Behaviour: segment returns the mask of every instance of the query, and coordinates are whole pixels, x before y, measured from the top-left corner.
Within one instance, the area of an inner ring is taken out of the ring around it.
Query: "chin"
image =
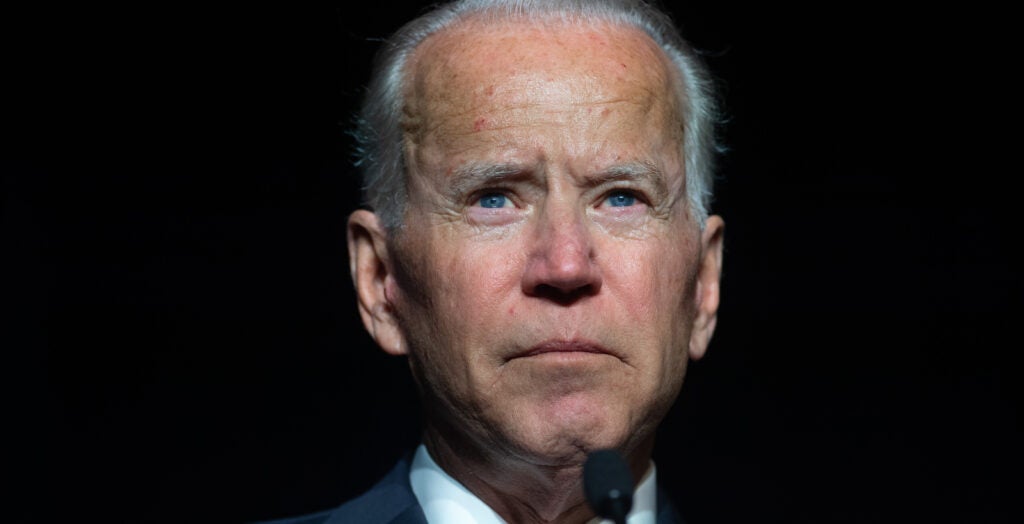
[[[526,425],[511,432],[521,436],[519,446],[534,462],[545,465],[582,464],[587,454],[594,450],[611,448],[622,449],[629,447],[630,441],[637,433],[620,410],[610,409],[607,403],[601,403],[581,395],[561,398],[541,407],[537,407],[527,416],[510,422]]]

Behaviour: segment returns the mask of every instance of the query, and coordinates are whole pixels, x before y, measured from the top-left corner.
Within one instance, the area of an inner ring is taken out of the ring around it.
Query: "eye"
[[[627,207],[635,205],[637,201],[637,197],[629,192],[621,191],[614,191],[606,197],[606,202],[613,207]]]
[[[505,207],[509,201],[507,197],[500,193],[487,193],[480,197],[477,202],[480,207],[494,209]]]

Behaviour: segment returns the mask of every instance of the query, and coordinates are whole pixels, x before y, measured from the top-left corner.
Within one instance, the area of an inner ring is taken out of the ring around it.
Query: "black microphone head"
[[[584,493],[588,504],[597,515],[603,518],[611,519],[616,522],[625,522],[625,518],[632,506],[633,493],[634,487],[632,475],[625,461],[616,450],[596,450],[589,454],[583,468]]]

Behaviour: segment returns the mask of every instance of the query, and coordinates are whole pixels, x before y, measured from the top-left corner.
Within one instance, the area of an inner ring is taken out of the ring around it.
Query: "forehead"
[[[444,118],[473,113],[482,107],[492,110],[529,107],[541,100],[551,106],[611,103],[625,101],[642,106],[667,108],[675,115],[678,104],[675,98],[673,70],[667,57],[651,38],[638,29],[606,22],[539,21],[528,20],[494,21],[467,20],[429,37],[417,48],[410,60],[405,94],[407,131],[415,131],[424,118]]]

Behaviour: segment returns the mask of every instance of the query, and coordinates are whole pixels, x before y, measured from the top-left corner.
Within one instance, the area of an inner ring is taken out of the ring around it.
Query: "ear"
[[[357,210],[349,216],[347,234],[351,274],[357,296],[360,315],[365,327],[380,347],[389,354],[398,355],[406,354],[407,348],[396,317],[392,301],[396,288],[388,251],[387,235],[375,213],[365,210]]]
[[[705,353],[715,328],[720,297],[720,280],[722,267],[724,228],[724,222],[721,217],[714,215],[707,218],[702,235],[701,243],[702,247],[697,278],[696,303],[696,316],[690,337],[689,356],[695,360],[700,359]]]

